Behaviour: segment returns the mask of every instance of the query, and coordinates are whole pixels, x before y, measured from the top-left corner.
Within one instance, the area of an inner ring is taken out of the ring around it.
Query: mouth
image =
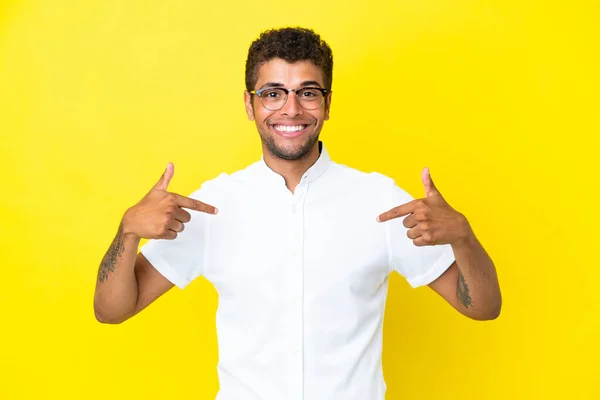
[[[307,129],[309,125],[305,124],[292,125],[274,124],[275,125],[270,125],[270,129],[279,135],[288,138],[294,138],[299,136],[303,134]]]

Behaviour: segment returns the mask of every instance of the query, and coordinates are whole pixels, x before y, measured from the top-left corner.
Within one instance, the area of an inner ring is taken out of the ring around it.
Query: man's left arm
[[[405,217],[402,223],[408,230],[406,234],[415,246],[428,246],[446,244],[451,245],[456,261],[439,277],[428,285],[432,289],[465,316],[478,320],[488,320],[497,318],[500,314],[502,299],[495,267],[493,262],[475,235],[466,217],[452,208],[437,189],[430,177],[428,169],[424,169],[422,179],[426,194],[425,198],[412,201],[394,208],[380,215],[377,219],[381,222],[396,218]]]
[[[473,319],[480,320],[489,320],[497,318],[501,312],[502,299],[495,267],[491,259],[473,233],[467,239],[451,245],[453,250],[456,260],[439,278],[427,285],[436,292],[461,313]]]

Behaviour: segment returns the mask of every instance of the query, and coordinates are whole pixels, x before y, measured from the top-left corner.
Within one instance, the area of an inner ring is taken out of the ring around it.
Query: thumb
[[[424,186],[426,195],[426,197],[429,197],[433,195],[441,195],[440,193],[433,182],[433,181],[430,175],[429,168],[425,167],[422,172],[422,182]]]
[[[158,182],[155,184],[154,189],[162,190],[166,191],[171,180],[174,174],[174,165],[170,162],[169,162],[164,172]]]

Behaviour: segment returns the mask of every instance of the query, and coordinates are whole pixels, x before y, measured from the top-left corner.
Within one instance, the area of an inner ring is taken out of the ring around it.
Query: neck
[[[263,154],[264,160],[268,167],[284,178],[287,188],[293,193],[295,188],[299,183],[303,175],[310,167],[314,165],[320,156],[319,147],[319,143],[318,141],[305,156],[299,159],[293,160],[287,160],[277,157],[272,154],[263,146]]]

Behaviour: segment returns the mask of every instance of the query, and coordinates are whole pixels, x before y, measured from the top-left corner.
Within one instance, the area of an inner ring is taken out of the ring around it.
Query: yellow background
[[[600,399],[599,369],[598,220],[599,50],[598,1],[387,1],[224,2],[139,0],[135,1],[0,1],[1,272],[0,281],[0,399],[213,399],[218,387],[215,324],[216,292],[202,277],[185,290],[172,290],[137,317],[119,326],[101,325],[94,320],[92,303],[97,267],[116,230],[121,215],[155,183],[169,160],[177,167],[170,189],[188,195],[203,181],[244,167],[260,158],[260,142],[253,123],[247,121],[243,105],[244,64],[250,42],[264,29],[289,25],[315,28],[333,48],[335,57],[332,114],[321,135],[335,161],[391,176],[414,196],[422,196],[421,167],[429,166],[436,184],[452,205],[466,215],[497,265],[504,297],[502,316],[494,322],[479,323],[463,318],[427,288],[412,290],[398,274],[392,274],[384,335],[384,369],[389,399]]]

